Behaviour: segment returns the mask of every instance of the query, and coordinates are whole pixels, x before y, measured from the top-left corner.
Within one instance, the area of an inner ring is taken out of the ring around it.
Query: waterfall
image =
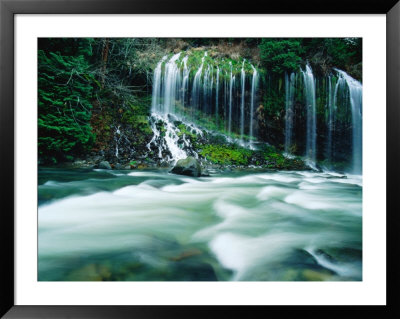
[[[306,158],[308,161],[310,166],[315,166],[316,162],[316,101],[315,80],[311,68],[307,63],[305,71],[300,71],[303,75],[304,83],[304,89],[307,114],[307,123],[306,146]]]
[[[119,124],[115,131],[114,137],[116,144],[115,157],[118,158],[119,158],[119,143],[121,139],[122,135],[121,137],[120,125]]]
[[[174,124],[174,120],[178,120],[175,118],[171,119],[167,116],[157,113],[153,113],[150,119],[150,124],[153,131],[153,136],[151,140],[147,145],[148,150],[152,152],[152,146],[157,150],[159,159],[163,160],[164,156],[163,155],[168,151],[172,156],[167,155],[165,160],[169,162],[172,161],[176,162],[177,160],[186,158],[189,155],[198,156],[193,151],[188,152],[182,148],[186,147],[190,149],[190,142],[185,136],[179,137],[180,130]]]
[[[339,77],[345,81],[348,87],[350,95],[350,101],[352,117],[352,173],[357,174],[362,174],[362,84],[350,76],[345,72],[341,70],[335,69],[338,73]]]
[[[334,151],[335,147],[334,142],[335,128],[335,124],[336,114],[338,106],[338,92],[343,89],[346,84],[344,78],[339,76],[336,82],[336,84],[332,83],[332,78],[331,74],[328,78],[328,100],[327,104],[328,106],[328,110],[327,131],[328,129],[326,148],[326,159],[329,161],[330,165],[333,163],[334,157]]]
[[[225,76],[223,80],[224,82],[224,109],[223,114],[225,121],[225,130],[227,130],[226,125],[227,122],[226,122],[228,111],[228,105],[229,95],[228,80],[228,73],[226,70],[225,75]]]
[[[170,60],[166,63],[165,67],[164,84],[164,95],[163,108],[164,114],[174,113],[175,109],[175,105],[177,88],[177,84],[179,81],[179,77],[180,75],[179,70],[175,62],[178,60],[181,53],[179,53],[172,56]]]
[[[327,89],[328,93],[327,98],[327,104],[328,114],[326,126],[327,126],[327,132],[326,153],[326,159],[329,159],[328,160],[331,165],[332,161],[332,138],[334,127],[333,116],[334,116],[333,112],[334,108],[334,96],[332,88],[332,77],[330,74],[328,77],[328,82]]]
[[[259,75],[255,67],[243,59],[240,66],[234,61],[213,60],[207,57],[207,52],[202,56],[194,57],[193,61],[197,61],[197,67],[191,74],[192,53],[187,52],[162,57],[155,67],[153,77],[151,125],[154,135],[148,146],[149,150],[157,152],[161,160],[173,161],[188,155],[193,155],[190,136],[186,137],[179,128],[192,114],[190,126],[200,122],[204,129],[224,126],[230,141],[234,140],[253,149],[253,141],[255,137],[256,105]],[[326,97],[325,116],[321,127],[326,127],[324,143],[324,158],[332,167],[346,160],[345,152],[348,148],[351,156],[351,172],[359,174],[362,169],[362,85],[343,71],[335,69],[333,73],[326,77],[326,87],[319,87],[318,97]],[[309,64],[297,74],[293,72],[285,75],[285,107],[284,150],[287,155],[293,152],[295,125],[295,98],[296,90],[303,90],[306,122],[305,143],[305,157],[310,167],[315,167],[317,160],[317,94],[316,79]],[[249,77],[249,100],[246,104],[246,76],[251,77],[245,71],[251,67],[252,76],[251,81]],[[120,156],[117,142],[115,151],[116,157]],[[244,142],[247,131],[249,135],[249,142]],[[346,118],[351,116],[351,122],[346,122]]]
[[[253,142],[254,132],[254,128],[253,124],[254,118],[254,109],[256,90],[258,82],[258,75],[257,71],[253,65],[251,65],[251,66],[253,70],[252,82],[251,89],[251,95],[250,114],[250,127],[249,131],[250,139],[250,144],[251,146]]]
[[[152,101],[152,112],[160,112],[161,110],[160,106],[161,100],[160,102],[161,90],[161,74],[162,64],[167,58],[167,56],[164,56],[157,65],[154,71],[153,80]]]
[[[244,105],[245,97],[245,73],[244,66],[245,60],[243,60],[241,72],[241,102],[240,121],[240,132],[241,140],[243,143],[244,127],[244,115],[245,103]]]
[[[213,93],[213,88],[214,78],[213,74],[214,70],[213,66],[211,66],[211,72],[210,70],[211,76],[210,74],[211,78],[209,82],[209,88],[208,86],[209,91],[208,96],[208,103],[209,109],[208,111],[211,116],[212,112],[212,107],[213,101],[212,97]]]
[[[216,122],[218,126],[219,110],[219,67],[217,66],[216,83],[216,98],[215,102],[216,108],[215,106]]]
[[[186,105],[185,94],[187,89],[188,89],[189,71],[187,65],[188,56],[185,56],[183,59],[183,63],[184,67],[183,69],[182,86],[181,90],[182,92],[182,96],[181,101],[182,99],[182,105],[184,106]]]
[[[203,84],[203,111],[204,113],[208,112],[209,107],[208,104],[208,100],[210,76],[210,66],[208,66],[204,73]]]
[[[290,151],[292,144],[292,132],[293,128],[294,110],[295,85],[295,79],[296,81],[295,73],[290,73],[290,77],[285,73],[285,153],[290,155]]]
[[[253,149],[253,141],[255,137],[256,113],[256,104],[259,76],[255,67],[243,59],[239,68],[238,62],[207,58],[207,51],[202,57],[197,55],[192,59],[194,53],[187,52],[164,56],[156,65],[153,76],[151,125],[154,135],[148,146],[149,151],[156,151],[162,160],[176,160],[191,154],[190,138],[183,135],[178,127],[191,116],[191,123],[186,122],[185,126],[200,122],[204,129],[214,130],[215,126],[224,127],[230,141],[234,140]],[[319,88],[318,97],[326,97],[325,116],[321,127],[326,127],[324,159],[334,167],[336,163],[345,161],[347,154],[343,153],[351,146],[351,171],[358,174],[362,171],[362,85],[343,71],[335,69],[333,73],[326,77],[326,87]],[[293,152],[295,124],[295,96],[296,90],[303,90],[306,117],[305,158],[311,167],[315,167],[317,160],[317,122],[316,79],[309,64],[298,73],[285,74],[285,111],[284,146],[286,155]],[[249,100],[246,104],[246,76],[251,77],[245,71],[250,68],[252,73],[251,86],[247,88],[249,92]],[[121,156],[120,144],[116,143],[115,157]],[[193,66],[190,61],[197,61],[197,68],[191,73]],[[351,107],[351,128],[345,118],[350,116]],[[245,143],[247,131],[249,135],[249,142]]]
[[[205,57],[207,56],[207,52],[205,52],[204,56],[203,56],[201,64],[195,75],[193,82],[192,95],[192,110],[195,108],[200,108],[199,102],[200,86],[201,76],[203,68]]]
[[[233,92],[232,91],[233,89],[234,79],[232,67],[232,63],[230,61],[230,70],[231,68],[230,74],[230,78],[229,95],[229,115],[228,126],[228,130],[229,134],[231,133],[232,125],[232,96]]]

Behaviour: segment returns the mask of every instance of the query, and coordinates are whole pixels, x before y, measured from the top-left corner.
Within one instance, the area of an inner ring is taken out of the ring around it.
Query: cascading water
[[[338,107],[338,92],[343,90],[346,84],[343,77],[339,77],[336,81],[336,84],[332,83],[332,77],[331,74],[328,78],[328,103],[327,101],[328,108],[327,137],[326,150],[327,148],[326,154],[326,158],[329,162],[330,166],[332,166],[334,154],[333,155],[335,146],[333,141],[335,133],[335,120]]]
[[[152,103],[152,115],[150,119],[150,124],[153,131],[153,139],[146,145],[150,152],[152,145],[158,149],[158,157],[163,159],[163,152],[167,149],[172,156],[166,155],[167,161],[183,159],[187,157],[187,153],[180,147],[178,143],[180,139],[178,134],[179,130],[173,125],[169,119],[168,115],[175,112],[175,106],[179,96],[179,90],[187,80],[185,79],[181,83],[180,72],[176,62],[179,59],[181,52],[172,56],[165,65],[163,74],[162,71],[162,65],[165,61],[167,57],[165,57],[158,63],[154,73]],[[156,125],[161,122],[165,132],[164,137],[160,128]],[[187,142],[184,138],[180,138],[184,143]]]
[[[229,113],[228,130],[229,134],[231,133],[232,125],[232,112],[233,94],[233,88],[235,77],[234,79],[232,68],[232,64],[230,61],[230,69],[231,67],[230,77],[229,96]]]
[[[163,87],[164,91],[163,110],[165,115],[171,113],[175,113],[175,107],[177,88],[178,90],[177,84],[179,80],[180,75],[179,70],[175,62],[179,59],[181,53],[173,55],[171,59],[166,63],[165,68],[164,83]]]
[[[214,76],[214,69],[212,65],[211,67],[211,77],[208,88],[208,102],[207,102],[209,107],[208,112],[211,116],[212,112],[212,108],[213,100],[212,96],[213,94]]]
[[[244,126],[244,118],[245,100],[245,73],[244,66],[245,60],[243,60],[241,72],[241,102],[240,121],[240,130],[241,140],[243,144]]]
[[[256,92],[258,81],[258,74],[256,68],[252,65],[251,65],[253,72],[252,80],[251,93],[250,113],[250,133],[249,131],[250,139],[250,146],[252,146],[254,134],[254,128],[253,124],[254,118],[254,108]]]
[[[153,117],[151,126],[154,132],[154,136],[148,145],[149,150],[157,145],[160,149],[156,151],[161,159],[175,160],[185,156],[182,146],[187,144],[182,141],[182,135],[176,125],[170,125],[171,117],[176,118],[177,122],[190,119],[193,123],[208,116],[210,121],[214,121],[218,127],[220,115],[225,122],[230,136],[228,140],[232,141],[238,138],[231,137],[240,133],[240,140],[243,146],[246,123],[246,114],[250,114],[248,135],[254,140],[254,106],[257,93],[258,75],[256,68],[245,60],[241,60],[241,69],[237,69],[237,63],[234,67],[232,60],[224,64],[229,67],[223,68],[211,59],[206,59],[208,53],[204,52],[200,65],[196,70],[192,82],[190,75],[190,54],[186,53],[182,59],[182,53],[178,53],[167,59],[167,56],[163,57],[154,70],[153,85],[152,107]],[[250,110],[246,109],[245,99],[246,91],[246,70],[250,65],[252,69],[252,75]],[[236,90],[236,77],[234,72],[240,72],[240,89]],[[221,113],[220,96],[223,92],[223,110]],[[164,121],[164,129],[160,128],[156,122]],[[160,141],[165,134],[165,141]],[[201,111],[201,118],[198,118],[199,112]]]
[[[185,56],[182,61],[184,66],[182,80],[182,86],[181,90],[182,92],[182,96],[181,100],[183,106],[184,105],[186,104],[185,96],[186,98],[185,94],[188,87],[189,75],[189,70],[187,66],[187,64],[188,56]]]
[[[247,61],[227,61],[208,58],[206,52],[201,58],[201,63],[193,72],[191,53],[186,52],[163,57],[154,70],[152,105],[153,118],[151,125],[155,135],[147,147],[157,153],[161,160],[176,160],[191,154],[188,144],[191,140],[182,133],[178,127],[183,122],[199,123],[204,129],[221,127],[219,120],[224,122],[228,140],[252,148],[255,135],[255,107],[258,90],[258,82],[259,74],[255,67]],[[323,157],[332,169],[336,162],[346,161],[347,152],[352,152],[352,172],[361,174],[362,85],[344,72],[336,69],[334,73],[326,78],[327,88],[318,92],[318,100],[322,95],[326,100],[326,111],[323,124],[318,123],[319,127],[326,127],[326,133],[320,137],[325,148],[324,154],[318,154],[318,159]],[[301,78],[294,73],[285,75],[285,115],[284,146],[286,154],[292,155],[293,149],[294,129],[299,130],[294,121],[294,104],[296,93],[302,90],[304,98],[304,110],[306,114],[305,157],[309,165],[315,169],[317,162],[317,123],[316,80],[310,65],[300,71]],[[352,149],[347,142],[346,124],[341,119],[351,108],[352,116]],[[252,78],[246,89],[246,70],[252,68]],[[246,104],[246,94],[249,94],[249,103]],[[249,134],[249,143],[245,139],[245,134]],[[163,129],[160,125],[160,120],[164,122]]]
[[[203,106],[202,108],[204,113],[210,112],[209,111],[208,98],[209,94],[210,80],[210,76],[211,70],[210,66],[208,66],[204,73],[203,86]]]
[[[216,122],[218,126],[219,114],[219,73],[220,71],[218,66],[217,66],[216,83],[216,95],[215,104],[216,106],[215,108]]]
[[[115,155],[116,158],[119,158],[119,143],[121,139],[122,135],[121,137],[120,125],[116,128],[114,136],[116,146]]]
[[[152,112],[159,112],[161,111],[161,107],[160,105],[161,101],[160,96],[161,98],[161,71],[163,62],[167,59],[167,56],[164,56],[158,64],[154,71],[153,80],[152,104]]]
[[[314,167],[316,163],[316,107],[316,101],[315,80],[312,71],[311,67],[307,64],[306,69],[301,71],[303,75],[304,85],[305,100],[307,112],[307,123],[306,146],[306,158],[310,166]]]
[[[327,134],[326,153],[326,157],[331,165],[332,161],[332,138],[334,127],[334,123],[333,119],[334,115],[333,111],[334,109],[334,96],[332,88],[332,77],[330,74],[328,77],[328,84],[327,88],[328,92],[327,101],[327,105],[328,113],[326,127],[327,125]]]
[[[292,144],[292,132],[293,128],[294,110],[295,85],[295,79],[296,81],[295,73],[290,73],[290,77],[285,73],[285,112],[286,110],[285,117],[285,153],[290,155],[290,151]]]
[[[352,173],[357,174],[362,174],[362,84],[350,76],[345,72],[341,70],[335,69],[340,77],[338,83],[341,79],[346,82],[349,90],[350,97],[350,101],[352,117]]]
[[[193,82],[192,95],[192,110],[194,110],[196,108],[200,108],[199,102],[200,96],[200,86],[201,76],[203,68],[205,57],[207,56],[207,52],[205,52],[204,56],[203,56],[201,64],[195,75]]]

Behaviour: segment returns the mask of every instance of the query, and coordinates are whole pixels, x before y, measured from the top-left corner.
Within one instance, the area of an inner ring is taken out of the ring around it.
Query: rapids
[[[167,170],[120,171],[112,170],[74,170],[41,168],[39,172],[38,245],[38,277],[40,281],[118,280],[133,281],[297,281],[322,280],[337,281],[362,279],[362,177],[358,175],[342,175],[334,173],[245,171],[217,173],[209,177],[193,178],[170,174]]]

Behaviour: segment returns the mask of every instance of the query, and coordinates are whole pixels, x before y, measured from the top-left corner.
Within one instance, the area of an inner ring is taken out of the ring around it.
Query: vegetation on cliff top
[[[261,100],[257,108],[257,116],[259,123],[259,139],[277,147],[275,153],[268,151],[268,159],[260,155],[258,162],[267,161],[276,167],[284,167],[288,161],[279,153],[282,147],[284,104],[284,73],[296,70],[307,62],[311,64],[317,73],[324,74],[334,66],[344,70],[361,81],[361,38],[333,38],[225,39],[150,39],[114,38],[110,39],[72,38],[40,38],[38,44],[38,136],[39,163],[56,163],[96,154],[111,158],[117,153],[127,162],[134,160],[137,154],[141,154],[153,135],[147,118],[150,113],[153,70],[162,56],[183,51],[190,52],[191,65],[196,68],[200,63],[205,51],[208,51],[207,63],[213,64],[215,60],[221,61],[221,67],[229,71],[231,62],[234,74],[239,72],[245,58],[245,69],[251,72],[251,64],[255,66],[262,76],[260,87]],[[200,154],[213,163],[231,163],[237,165],[256,165],[256,154],[248,150],[216,142],[209,145],[202,145]],[[211,130],[223,131],[222,122],[203,117],[199,110],[200,124]],[[326,96],[318,96],[318,116],[326,116],[321,109]],[[193,142],[197,142],[197,137],[191,132],[184,133],[192,136]],[[123,146],[118,149],[119,141]],[[343,119],[343,128],[347,125]]]

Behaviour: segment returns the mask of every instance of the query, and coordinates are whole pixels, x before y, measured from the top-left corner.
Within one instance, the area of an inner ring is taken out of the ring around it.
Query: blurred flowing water
[[[329,173],[303,172],[227,172],[209,177],[194,178],[170,174],[167,170],[120,171],[92,170],[40,169],[38,193],[38,279],[42,281],[87,281],[91,280],[162,281],[214,281],[218,280],[265,281],[362,280],[362,176]]]

